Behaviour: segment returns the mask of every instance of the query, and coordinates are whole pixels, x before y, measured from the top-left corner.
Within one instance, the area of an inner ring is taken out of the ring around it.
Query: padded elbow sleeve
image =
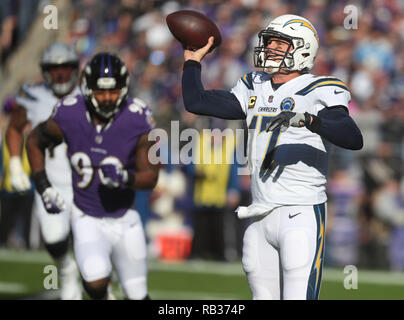
[[[37,131],[39,143],[39,147],[43,150],[47,148],[51,148],[54,147],[59,144],[62,143],[63,139],[58,137],[53,136],[49,134],[46,124],[46,122],[41,122],[37,127]]]

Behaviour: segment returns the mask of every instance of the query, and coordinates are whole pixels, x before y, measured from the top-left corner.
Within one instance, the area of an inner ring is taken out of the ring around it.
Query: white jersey
[[[336,78],[315,76],[311,74],[304,74],[291,80],[274,90],[271,83],[269,74],[262,72],[253,72],[242,77],[231,91],[238,99],[246,116],[247,125],[249,129],[248,150],[248,158],[251,175],[251,184],[253,205],[268,207],[280,205],[310,205],[324,203],[327,199],[325,190],[328,165],[328,143],[317,134],[312,132],[306,128],[289,127],[286,131],[281,133],[279,129],[266,133],[266,127],[271,118],[283,111],[288,110],[300,113],[307,112],[316,115],[324,108],[340,105],[347,107],[350,100],[350,94],[345,84]]]
[[[55,96],[50,88],[44,84],[39,84],[37,85],[23,85],[19,94],[16,98],[17,104],[25,108],[28,121],[30,121],[33,127],[37,126],[40,122],[47,120],[50,116],[59,99]],[[71,187],[71,170],[69,161],[67,155],[67,145],[63,143],[53,149],[52,156],[48,150],[46,150],[45,160],[46,170],[50,183],[57,188],[70,191]],[[80,89],[76,86],[70,95],[75,95],[80,93]]]

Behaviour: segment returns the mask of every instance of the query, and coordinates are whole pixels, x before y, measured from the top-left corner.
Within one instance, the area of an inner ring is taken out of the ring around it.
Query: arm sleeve
[[[233,93],[223,90],[204,90],[204,89],[201,79],[201,64],[193,60],[189,60],[184,63],[184,67],[182,81],[182,88],[184,105],[186,110],[192,113],[200,115],[212,116],[224,119],[245,119],[246,115],[243,111],[239,101]]]
[[[359,129],[353,120],[349,115],[345,106],[337,106],[333,107],[328,107],[319,111],[317,117],[320,119],[313,119],[313,122],[319,121],[316,127],[313,131],[337,146],[347,149],[354,150],[360,150],[363,146],[363,138]]]
[[[306,127],[310,130],[318,134],[333,144],[342,148],[353,150],[360,150],[363,146],[363,140],[361,132],[353,120],[349,115],[349,104],[351,97],[348,87],[340,80],[336,78],[323,78],[317,83],[314,91],[315,97],[314,106],[315,104],[313,121],[311,125]]]

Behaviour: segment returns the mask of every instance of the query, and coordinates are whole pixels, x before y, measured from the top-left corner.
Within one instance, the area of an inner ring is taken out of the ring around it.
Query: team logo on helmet
[[[307,21],[299,19],[293,19],[288,21],[282,26],[284,27],[290,24],[295,23],[301,23],[299,24],[310,29],[314,34],[318,42],[319,40],[319,38],[317,33],[314,27]]]
[[[283,99],[280,106],[281,111],[292,111],[294,109],[295,103],[294,99],[291,97],[286,97],[288,98]]]

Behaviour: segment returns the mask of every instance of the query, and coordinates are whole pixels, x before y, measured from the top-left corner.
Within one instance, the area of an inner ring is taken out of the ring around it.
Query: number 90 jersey
[[[122,187],[112,189],[107,187],[100,166],[104,164],[112,164],[130,171],[135,171],[135,149],[140,136],[152,130],[152,122],[151,111],[142,100],[135,98],[128,99],[120,110],[110,122],[102,128],[93,124],[87,110],[83,95],[77,95],[68,97],[60,101],[54,112],[53,118],[63,131],[65,140],[68,146],[68,154],[72,170],[72,179],[75,205],[85,213],[91,216],[100,217],[121,217],[132,206],[135,194],[134,190]]]
[[[283,84],[276,91],[272,86],[270,75],[263,72],[253,72],[242,77],[231,91],[238,99],[246,116],[247,125],[249,129],[248,146],[248,162],[251,173],[251,184],[253,203],[258,204],[301,205],[310,205],[322,203],[327,200],[325,189],[328,165],[328,143],[317,134],[312,132],[306,128],[289,127],[285,132],[280,132],[280,129],[266,133],[266,127],[271,118],[283,111],[291,111],[301,113],[307,112],[316,115],[325,108],[341,105],[347,108],[350,100],[350,94],[345,84],[338,79],[329,77],[318,77],[311,74],[303,74]]]

